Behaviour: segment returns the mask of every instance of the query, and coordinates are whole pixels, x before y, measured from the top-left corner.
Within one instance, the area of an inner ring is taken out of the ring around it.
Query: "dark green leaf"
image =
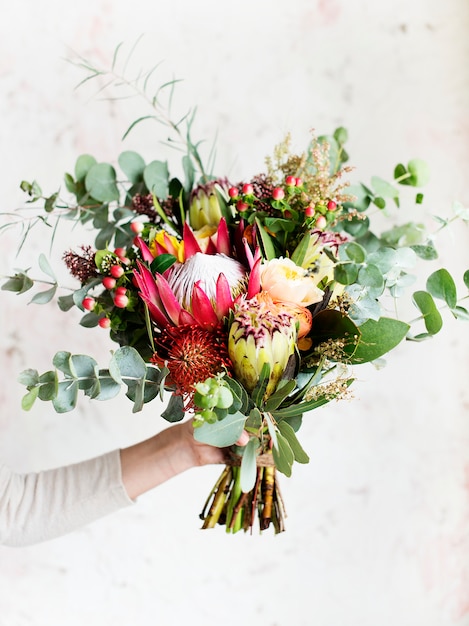
[[[330,339],[345,339],[347,344],[349,344],[349,353],[353,351],[355,346],[356,340],[360,334],[360,332],[356,325],[346,316],[341,313],[337,310],[331,309],[326,309],[315,315],[312,328],[311,335],[314,345],[321,343]]]
[[[41,400],[46,401],[52,400],[56,397],[58,390],[58,380],[56,371],[49,371],[42,374],[39,378],[39,386],[38,384],[39,391],[38,395]]]
[[[183,400],[181,396],[172,394],[165,410],[162,412],[161,417],[167,421],[172,423],[181,421],[184,417],[184,405]]]
[[[402,164],[399,164],[395,167],[394,172],[394,179],[401,184],[405,185],[409,185],[410,173],[408,172],[406,167]]]
[[[294,459],[294,454],[287,439],[279,432],[277,435],[278,449],[274,446],[272,449],[273,458],[278,471],[284,474],[288,477],[291,476]]]
[[[305,464],[309,463],[309,457],[304,450],[300,444],[297,438],[294,430],[291,425],[284,421],[280,421],[278,424],[278,428],[280,432],[285,438],[288,442],[294,454],[295,460],[300,463]]]
[[[364,262],[366,258],[366,250],[360,245],[354,242],[342,244],[339,249],[339,259],[343,261],[351,261],[359,264]]]
[[[58,197],[58,193],[55,193],[45,199],[44,206],[45,212],[49,213],[53,211],[56,205],[56,202]]]
[[[376,360],[396,347],[405,337],[409,329],[409,325],[399,320],[383,317],[377,321],[370,319],[359,327],[360,335],[359,341],[354,349],[353,345],[344,349],[350,353],[350,359],[351,363],[358,364]]]
[[[469,321],[469,313],[467,309],[461,306],[457,306],[453,308],[452,307],[451,312],[455,318],[461,320],[465,321]]]
[[[281,381],[275,392],[268,398],[265,404],[265,411],[269,412],[278,408],[285,398],[296,389],[296,380],[290,380],[288,381]]]
[[[67,172],[64,176],[65,185],[67,190],[71,193],[75,195],[77,195],[77,185],[74,180],[72,176],[68,173]]]
[[[413,293],[413,301],[422,314],[427,331],[432,335],[436,334],[441,330],[443,323],[441,315],[430,293],[426,291],[418,291]]]
[[[259,407],[262,406],[263,400],[267,386],[269,382],[270,378],[270,373],[271,369],[269,363],[264,363],[261,370],[259,377],[259,381],[254,389],[251,394],[252,399],[255,405]]]
[[[455,283],[451,275],[446,269],[443,268],[436,271],[429,276],[426,282],[426,290],[434,297],[445,301],[449,308],[454,308],[457,303],[457,292]]]
[[[153,274],[157,273],[162,274],[170,267],[175,263],[177,259],[174,255],[170,254],[163,253],[154,258],[150,265],[150,268]]]
[[[291,259],[296,265],[301,266],[303,262],[310,245],[311,237],[310,233],[306,233],[302,238],[297,246],[291,255]]]
[[[469,270],[466,270],[463,276],[463,280],[466,287],[469,289]]]
[[[350,262],[345,262],[343,263],[338,263],[334,268],[334,279],[339,283],[345,285],[350,285],[356,283],[358,278],[358,273],[360,266],[354,263]]]
[[[257,226],[258,231],[257,231],[260,236],[260,244],[262,251],[262,255],[265,260],[270,260],[277,257],[275,250],[272,240],[270,236],[264,228],[259,220],[258,221],[257,217],[255,221]]]

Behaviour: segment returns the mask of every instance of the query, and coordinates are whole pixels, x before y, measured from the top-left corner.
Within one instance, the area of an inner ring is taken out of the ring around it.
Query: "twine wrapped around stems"
[[[256,461],[256,467],[276,467],[273,458],[272,453],[268,452],[267,453],[263,453],[257,456]],[[225,461],[227,465],[236,466],[240,466],[241,464],[242,457],[230,450],[227,452]]]

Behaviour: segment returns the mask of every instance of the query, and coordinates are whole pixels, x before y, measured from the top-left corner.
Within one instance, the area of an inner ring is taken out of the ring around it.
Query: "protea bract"
[[[297,326],[295,316],[280,304],[276,304],[266,292],[261,292],[250,299],[241,298],[235,305],[233,317],[229,332],[228,343],[228,353],[232,363],[235,377],[245,388],[249,392],[253,391],[259,380],[264,364],[268,364],[270,368],[270,376],[264,397],[271,395],[275,390],[286,369],[290,359],[295,351],[297,335]]]

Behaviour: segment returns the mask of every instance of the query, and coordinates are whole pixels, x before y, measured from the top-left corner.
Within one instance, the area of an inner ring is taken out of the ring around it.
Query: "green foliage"
[[[89,399],[108,400],[117,395],[123,385],[127,386],[127,395],[134,403],[133,412],[141,410],[143,403],[153,400],[160,391],[164,373],[153,366],[146,364],[135,349],[125,345],[113,354],[109,369],[99,369],[95,360],[86,355],[76,355],[63,351],[56,353],[52,362],[56,369],[39,375],[36,370],[24,370],[17,380],[27,387],[28,392],[23,399],[23,408],[29,410],[37,397],[45,401],[52,401],[55,410],[59,413],[69,412],[75,408],[80,389]]]
[[[408,185],[418,187],[426,185],[430,178],[430,173],[428,165],[422,159],[412,159],[406,166],[402,164],[397,165],[394,171],[394,175],[395,181],[403,185]]]
[[[443,323],[442,317],[438,309],[432,296],[429,292],[420,290],[413,293],[413,301],[422,314],[423,319],[428,333],[431,335],[437,334],[441,330]]]
[[[258,440],[255,438],[251,438],[248,442],[243,451],[240,473],[240,482],[241,490],[245,493],[249,492],[254,487],[256,478],[256,466],[257,452],[259,444]]]
[[[205,422],[194,430],[194,436],[197,441],[219,447],[225,447],[233,445],[240,437],[245,425],[246,417],[243,413],[238,411],[227,415],[224,419],[215,421],[214,423]]]
[[[351,363],[360,364],[376,360],[392,350],[405,338],[409,330],[410,326],[404,322],[394,319],[385,317],[381,317],[377,321],[370,319],[359,327],[360,335],[360,339],[356,345],[347,346],[345,350],[349,355]]]
[[[246,447],[238,452],[242,455],[241,468],[233,470],[236,496],[252,489],[259,474],[256,470],[256,456],[271,449],[277,469],[290,477],[294,462],[307,463],[309,458],[296,437],[303,415],[342,395],[340,386],[330,391],[324,383],[343,367],[378,360],[410,336],[411,325],[383,314],[382,294],[398,299],[415,281],[412,271],[418,259],[433,260],[438,257],[434,239],[406,206],[406,192],[417,205],[424,200],[419,188],[429,181],[429,167],[420,158],[396,166],[392,182],[378,176],[348,187],[340,179],[348,172],[347,131],[342,126],[329,135],[313,138],[304,155],[290,155],[284,144],[260,197],[255,197],[260,187],[254,179],[256,191],[234,197],[221,187],[215,192],[231,236],[238,229],[242,216],[253,250],[258,244],[263,261],[286,256],[309,273],[321,272],[321,257],[331,266],[319,285],[327,292],[323,302],[309,307],[313,320],[312,328],[273,394],[265,397],[271,369],[265,364],[255,388],[250,395],[229,373],[219,374],[197,384],[192,400],[195,408],[195,439],[218,447],[234,446],[245,428],[251,437]],[[120,345],[104,370],[90,356],[58,352],[53,359],[54,368],[41,374],[29,368],[18,377],[27,390],[21,405],[28,411],[37,399],[52,402],[57,413],[72,411],[81,394],[100,401],[115,397],[123,386],[135,412],[165,392],[168,370],[148,364],[157,342],[148,307],[139,298],[132,278],[137,261],[148,260],[135,246],[136,218],[142,225],[141,239],[154,250],[153,236],[162,228],[181,239],[193,188],[214,178],[202,159],[199,143],[191,138],[196,111],[190,110],[181,116],[173,116],[172,101],[176,79],[154,87],[153,80],[158,77],[158,65],[129,75],[128,67],[135,48],[125,55],[123,45],[118,45],[110,68],[97,68],[80,58],[77,64],[86,71],[85,84],[99,78],[106,94],[114,100],[140,94],[148,108],[125,129],[124,139],[140,124],[154,121],[165,128],[166,144],[182,151],[182,180],[172,176],[167,161],[155,159],[147,163],[136,151],[124,150],[117,157],[117,165],[100,162],[91,154],[80,154],[71,172],[65,174],[65,190],[73,199],[65,198],[57,191],[45,196],[37,181],[20,183],[29,203],[42,202],[41,214],[24,227],[20,250],[34,225],[41,224],[54,235],[59,219],[67,220],[94,232],[96,252],[91,261],[94,265],[75,290],[56,299],[62,312],[76,307],[84,313],[79,324],[90,329],[107,317],[110,321],[110,337]],[[469,319],[469,312],[461,305],[453,278],[445,268],[429,275],[424,290],[416,290],[413,299],[427,330],[413,339],[423,339],[440,331],[443,321],[439,308],[447,308],[456,319]],[[32,296],[31,303],[45,304],[54,298],[60,286],[47,257],[40,255],[38,265],[46,280],[35,280],[22,268],[6,279],[1,288],[21,295],[40,283],[47,285]],[[170,398],[162,417],[171,423],[184,419],[187,396],[170,387]],[[370,216],[380,211],[383,218],[405,208],[407,220],[379,233],[373,232]],[[173,247],[146,264],[153,274],[164,274],[177,260]],[[457,220],[469,221],[469,210],[455,202],[451,218],[436,217],[438,231]],[[123,268],[113,287],[104,288],[103,281],[114,264]],[[126,305],[116,306],[116,288],[125,291]],[[280,187],[282,193],[270,196],[269,183]],[[462,278],[469,289],[469,269]],[[343,375],[345,388],[354,380]],[[325,351],[335,345],[336,352]]]

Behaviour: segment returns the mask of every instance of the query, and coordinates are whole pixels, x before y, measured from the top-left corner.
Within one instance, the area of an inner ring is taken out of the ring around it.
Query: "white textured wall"
[[[293,478],[282,481],[288,513],[287,532],[280,536],[225,536],[222,530],[200,532],[197,514],[219,468],[204,468],[183,475],[142,498],[137,505],[62,539],[25,549],[0,548],[0,626],[138,626],[223,623],[229,626],[467,626],[469,622],[469,326],[449,320],[446,329],[431,342],[398,348],[383,371],[361,368],[354,401],[328,406],[308,416],[300,433],[312,460],[308,466],[295,466]],[[210,139],[218,132],[218,171],[242,178],[263,169],[263,158],[289,129],[299,150],[305,145],[310,127],[327,133],[340,124],[349,128],[352,160],[362,181],[374,174],[389,178],[395,163],[418,155],[429,161],[433,174],[426,205],[428,213],[448,214],[453,199],[469,203],[468,37],[469,7],[467,0],[289,0],[166,2],[87,0],[77,2],[18,0],[3,6],[0,28],[0,211],[11,211],[24,203],[17,184],[36,177],[48,193],[54,191],[64,170],[72,170],[77,153],[90,152],[102,160],[113,159],[121,149],[138,149],[148,158],[159,157],[159,127],[145,126],[121,146],[120,137],[127,124],[143,112],[138,102],[99,103],[88,89],[73,91],[83,74],[63,60],[73,50],[98,62],[108,62],[120,40],[130,45],[143,32],[144,66],[165,59],[162,72],[186,79],[177,90],[179,104],[199,105],[197,136]],[[110,347],[102,331],[80,329],[69,315],[50,307],[25,306],[28,299],[1,292],[0,460],[21,471],[69,463],[140,439],[163,427],[155,404],[134,416],[124,399],[108,404],[82,404],[74,414],[58,416],[44,403],[27,415],[18,408],[22,391],[14,377],[25,367],[47,368],[59,348],[89,353],[104,362]],[[452,270],[469,264],[467,228],[459,227],[441,237],[442,264]],[[15,267],[13,236],[1,238],[0,271]],[[26,248],[22,261],[34,260],[42,249],[40,236]],[[71,238],[62,230],[56,256]]]

